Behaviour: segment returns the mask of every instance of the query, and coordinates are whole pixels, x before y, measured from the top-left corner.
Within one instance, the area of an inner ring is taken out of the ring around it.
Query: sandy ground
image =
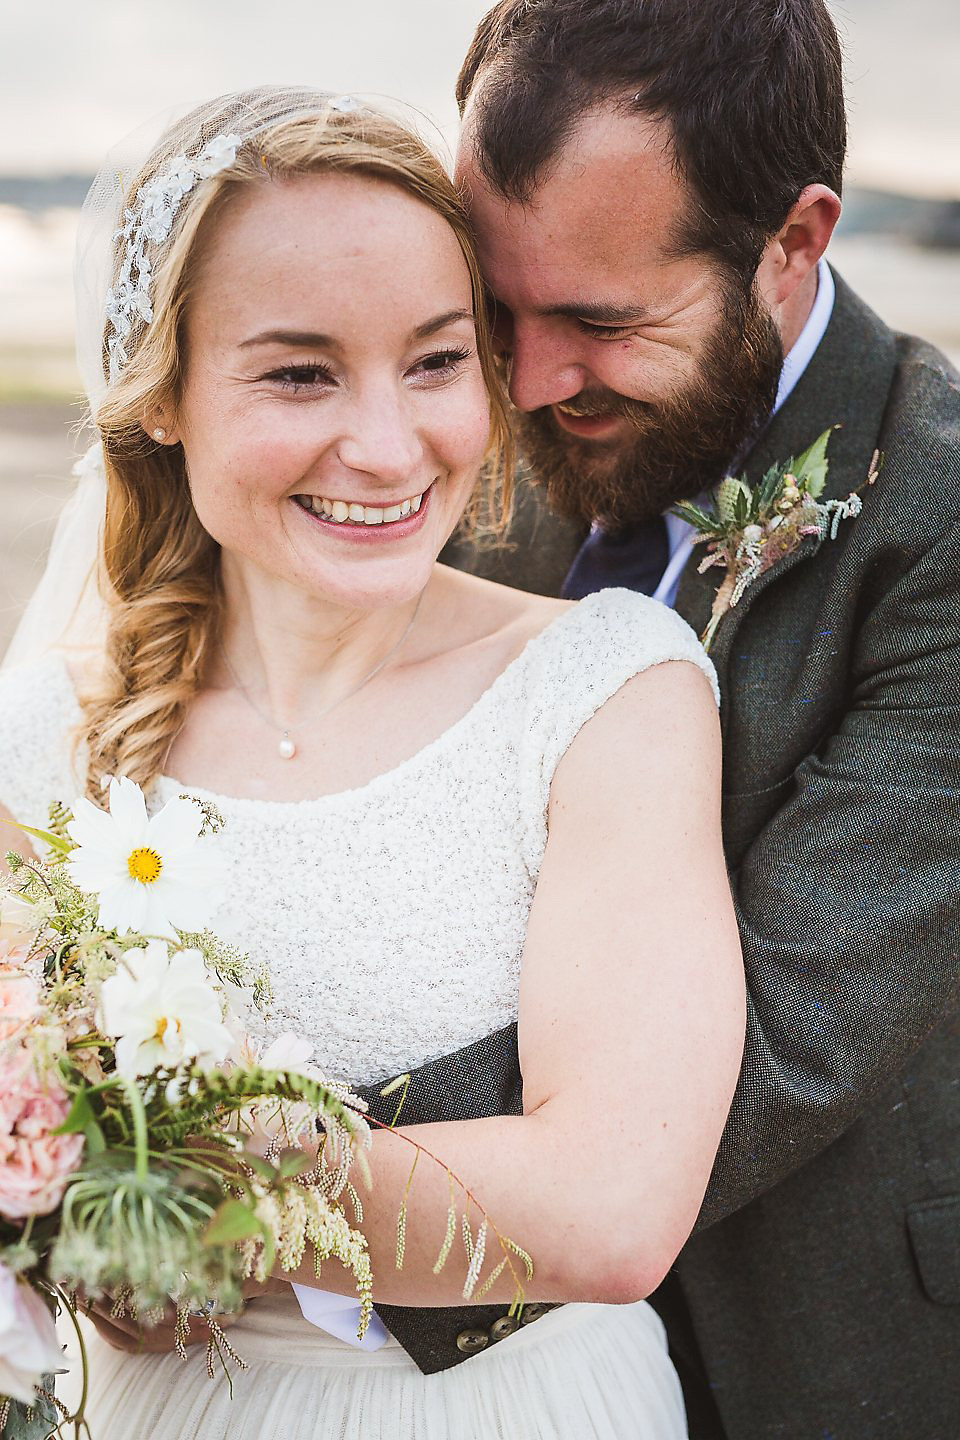
[[[57,513],[71,489],[70,471],[78,450],[73,431],[81,413],[79,402],[53,397],[0,402],[0,654],[13,630],[19,613],[39,575]],[[876,236],[860,236],[834,242],[830,255],[841,272],[882,316],[897,328],[928,337],[960,364],[960,252],[919,249]],[[0,353],[0,372],[16,364],[16,356]]]

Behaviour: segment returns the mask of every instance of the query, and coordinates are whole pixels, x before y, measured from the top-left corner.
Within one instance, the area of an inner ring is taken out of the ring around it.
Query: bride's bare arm
[[[519,1009],[519,1044],[524,1083],[525,1115],[416,1126],[398,1135],[375,1131],[371,1159],[375,1185],[364,1201],[377,1301],[418,1306],[462,1304],[462,1246],[437,1278],[431,1271],[444,1233],[449,1193],[444,1170],[421,1159],[410,1191],[404,1270],[395,1267],[396,1218],[414,1156],[405,1133],[442,1158],[475,1194],[499,1229],[533,1253],[536,1271],[527,1299],[626,1302],[647,1296],[660,1282],[695,1223],[738,1074],[744,1032],[744,984],[738,937],[721,846],[719,725],[713,699],[703,675],[689,664],[667,663],[627,683],[580,732],[557,769],[550,796],[549,838],[527,930]],[[328,1262],[319,1284],[349,1293],[351,1278]],[[513,1285],[502,1277],[486,1303],[510,1300]],[[316,1284],[310,1263],[289,1277]],[[485,1275],[500,1257],[491,1234]]]

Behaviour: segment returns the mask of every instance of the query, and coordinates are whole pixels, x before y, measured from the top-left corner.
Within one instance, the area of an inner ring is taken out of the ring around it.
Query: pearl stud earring
[[[161,442],[166,439],[167,431],[161,427],[156,427],[152,433],[154,438],[157,442]]]

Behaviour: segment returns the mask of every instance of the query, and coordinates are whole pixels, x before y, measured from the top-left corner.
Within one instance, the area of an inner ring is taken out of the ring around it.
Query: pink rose
[[[69,1175],[77,1168],[84,1143],[82,1135],[55,1136],[51,1132],[63,1123],[69,1108],[69,1097],[53,1073],[38,1077],[30,1051],[22,1045],[0,1056],[0,1214],[13,1220],[49,1213],[59,1204]]]
[[[0,1043],[12,1038],[25,1027],[38,1009],[38,988],[36,982],[27,974],[11,965],[0,963]]]
[[[35,1399],[35,1388],[45,1374],[63,1372],[64,1360],[51,1314],[41,1298],[26,1282],[19,1280],[6,1266],[0,1265],[0,1393],[29,1405]]]

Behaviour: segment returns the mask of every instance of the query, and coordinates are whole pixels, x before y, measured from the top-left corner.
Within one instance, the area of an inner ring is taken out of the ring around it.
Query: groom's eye
[[[635,333],[635,326],[625,325],[614,326],[600,325],[584,319],[578,319],[577,323],[582,330],[593,338],[604,340],[612,340],[625,338]]]

